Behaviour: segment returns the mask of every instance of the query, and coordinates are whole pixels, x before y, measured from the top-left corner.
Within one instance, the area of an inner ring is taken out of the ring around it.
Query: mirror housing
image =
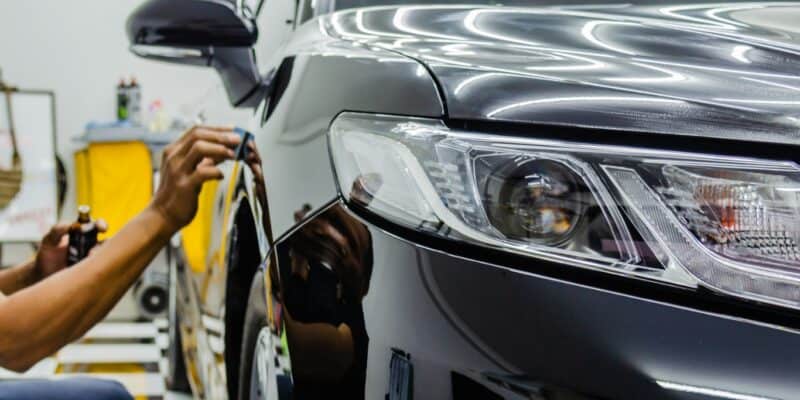
[[[258,103],[265,85],[256,65],[253,47],[258,38],[258,30],[252,16],[238,6],[241,2],[213,0],[148,0],[138,7],[128,18],[126,28],[132,52],[140,57],[181,64],[213,67],[221,77],[231,104],[236,107],[255,107]]]

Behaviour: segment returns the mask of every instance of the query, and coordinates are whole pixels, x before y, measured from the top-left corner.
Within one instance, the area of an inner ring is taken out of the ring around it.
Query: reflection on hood
[[[427,64],[442,87],[450,118],[494,120],[747,139],[762,141],[800,143],[800,25],[800,3],[732,3],[721,5],[676,5],[522,8],[466,6],[424,6],[382,7],[341,11],[325,18],[321,24],[327,35],[399,52]]]

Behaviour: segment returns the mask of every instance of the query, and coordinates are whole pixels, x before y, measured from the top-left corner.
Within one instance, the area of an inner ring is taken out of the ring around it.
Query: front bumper
[[[467,244],[448,248],[454,255],[440,250],[448,247],[425,239],[359,210],[355,212],[335,201],[307,219],[276,244],[277,269],[270,269],[271,291],[280,302],[270,316],[281,316],[280,308],[287,307],[285,331],[279,317],[272,317],[274,332],[287,334],[291,366],[282,369],[291,372],[296,398],[359,398],[374,399],[432,399],[497,398],[522,399],[721,400],[799,399],[800,334],[795,330],[770,321],[681,303],[609,288],[598,276],[597,280],[554,274],[553,267],[524,257],[525,269],[502,257],[459,251]],[[571,272],[575,267],[554,265]],[[344,340],[353,346],[336,346]],[[750,307],[749,316],[759,311]]]
[[[457,398],[474,393],[495,394],[501,398],[676,399],[790,399],[800,397],[800,382],[795,377],[800,368],[800,335],[794,330],[638,297],[452,255],[411,242],[368,224],[373,243],[374,269],[363,305],[367,331],[370,337],[366,398],[383,398],[391,383],[392,355],[399,351],[409,354],[413,372],[413,398]]]

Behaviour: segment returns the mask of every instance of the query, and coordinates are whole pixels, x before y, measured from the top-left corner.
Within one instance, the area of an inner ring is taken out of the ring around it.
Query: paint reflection
[[[364,399],[369,338],[366,328],[362,301],[368,292],[373,265],[372,240],[367,227],[348,214],[338,203],[319,214],[309,217],[311,206],[305,205],[294,214],[295,220],[301,223],[300,228],[277,246],[277,269],[271,269],[273,281],[280,280],[280,287],[274,286],[273,294],[281,303],[283,324],[291,358],[294,399],[342,398]]]
[[[274,360],[279,375],[292,378],[278,380],[284,394],[279,398],[304,399],[339,398],[346,399],[364,399],[369,338],[366,329],[362,300],[368,293],[373,264],[372,239],[367,227],[348,214],[338,203],[311,217],[311,205],[303,205],[293,216],[299,227],[295,232],[278,243],[268,262],[267,293],[267,318],[270,325],[272,347],[278,349]],[[249,142],[244,159],[253,175],[255,198],[264,212],[262,221],[266,232],[271,232],[266,191],[260,156],[253,142]],[[353,191],[363,191],[355,184]]]
[[[417,5],[340,11],[319,24],[326,35],[404,54],[424,63],[440,84],[451,115],[461,118],[481,118],[555,125],[565,125],[693,135],[753,138],[764,141],[779,141],[785,135],[796,136],[796,92],[798,56],[794,45],[800,37],[790,24],[770,22],[765,16],[797,14],[796,6],[779,7],[780,3],[746,3],[649,6],[619,5],[523,7]]]

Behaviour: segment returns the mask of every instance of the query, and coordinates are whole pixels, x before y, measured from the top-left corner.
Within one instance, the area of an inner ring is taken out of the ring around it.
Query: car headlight
[[[343,113],[330,127],[330,146],[339,186],[345,200],[362,206],[391,221],[418,230],[574,266],[651,279],[689,287],[703,286],[739,297],[800,309],[800,169],[795,163],[500,136],[450,130],[439,120],[352,113]]]

